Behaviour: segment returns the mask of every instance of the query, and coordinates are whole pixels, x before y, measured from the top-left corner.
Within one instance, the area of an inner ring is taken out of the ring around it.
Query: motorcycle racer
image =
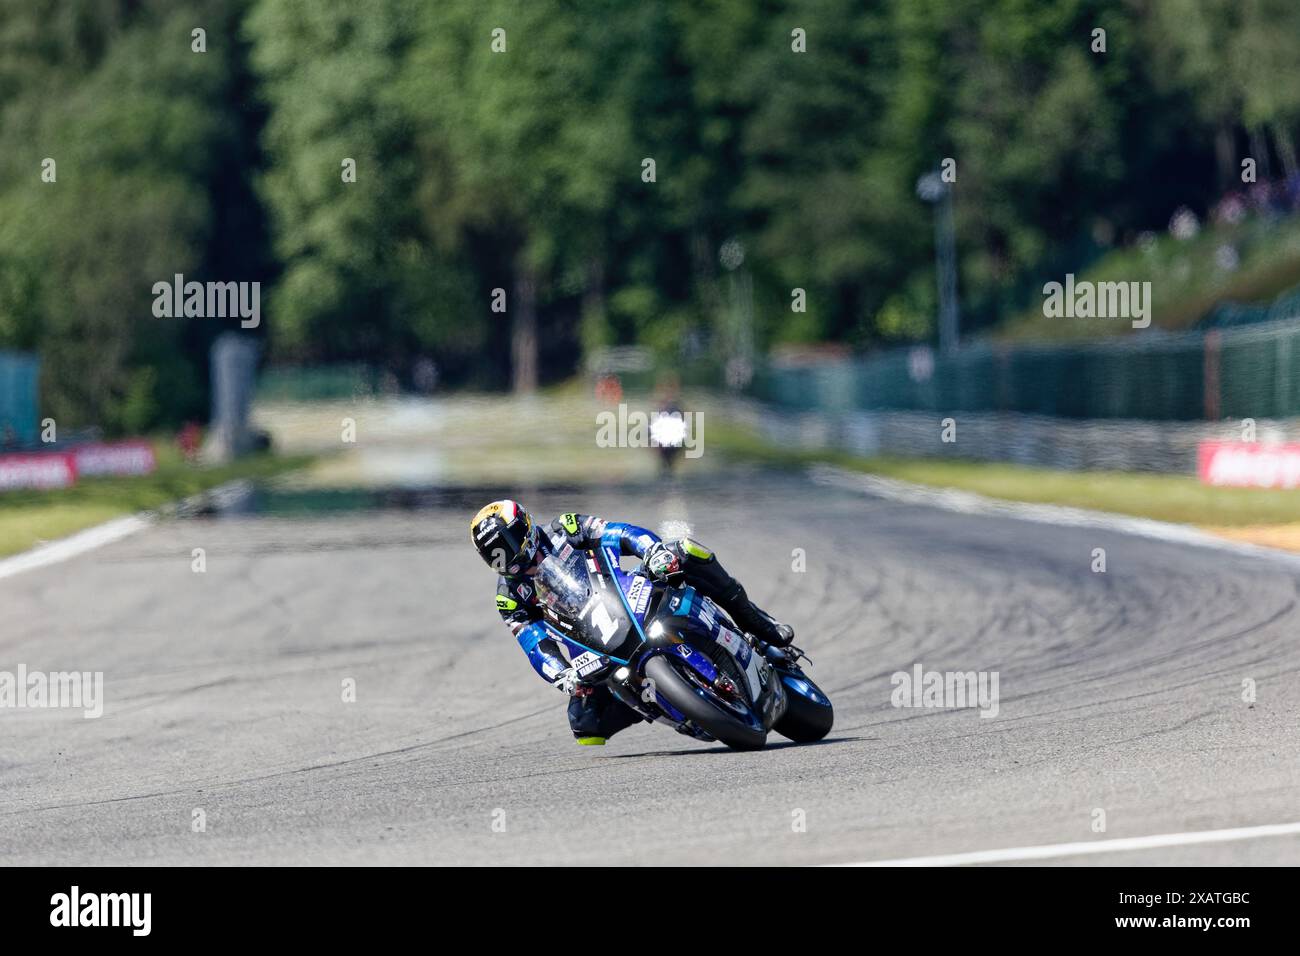
[[[645,572],[656,580],[687,583],[726,611],[740,627],[767,644],[787,648],[795,637],[791,626],[780,623],[751,602],[742,586],[723,568],[714,553],[689,537],[666,542],[650,531],[628,523],[607,521],[593,515],[566,513],[543,528],[515,501],[505,498],[486,505],[476,515],[470,525],[470,538],[483,560],[499,574],[496,607],[539,675],[571,697],[567,715],[576,741],[583,745],[603,745],[611,735],[644,719],[642,715],[615,698],[605,686],[583,684],[544,624],[542,606],[532,579],[543,559],[567,546],[579,550],[598,548],[603,538],[617,537],[620,553],[641,559]]]

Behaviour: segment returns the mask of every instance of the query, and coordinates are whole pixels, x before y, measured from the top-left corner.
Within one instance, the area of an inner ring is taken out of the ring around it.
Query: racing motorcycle
[[[697,740],[721,742],[736,750],[762,749],[771,729],[795,742],[814,742],[826,736],[833,724],[833,704],[800,667],[801,650],[769,646],[741,632],[717,604],[691,587],[655,581],[640,567],[626,573],[620,566],[618,541],[614,539],[593,550],[578,550],[567,544],[543,560],[534,581],[551,637],[565,646],[580,679],[589,684],[604,683],[618,699],[651,721],[666,723]]]

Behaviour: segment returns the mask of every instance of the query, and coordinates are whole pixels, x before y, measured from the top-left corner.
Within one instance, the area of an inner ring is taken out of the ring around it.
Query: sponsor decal
[[[765,661],[764,666],[760,667],[758,658],[751,654],[748,661],[744,662],[744,672],[749,688],[751,699],[757,701],[767,684],[767,672],[768,668]]]
[[[1260,444],[1244,442],[1203,442],[1198,447],[1198,473],[1201,481],[1206,484],[1224,486],[1292,489],[1300,486],[1300,444]]]
[[[604,660],[601,656],[591,652],[585,652],[572,661],[572,665],[576,670],[580,677],[584,677],[600,669],[604,664]]]
[[[52,453],[18,453],[0,456],[0,491],[22,489],[53,489],[72,487],[77,481],[77,464],[74,454]]]
[[[717,641],[730,653],[735,657],[742,666],[747,665],[752,653],[750,646],[741,635],[720,626]]]
[[[71,451],[76,460],[78,476],[138,476],[151,474],[156,468],[156,457],[151,443],[141,440],[130,440],[120,442],[91,444],[78,446]]]
[[[698,613],[699,619],[711,630],[717,629],[718,625],[716,615],[717,607],[712,600],[706,597],[701,603],[700,609]]]
[[[627,601],[632,608],[634,614],[639,615],[645,611],[653,591],[647,584],[646,579],[638,576],[634,580],[627,593]]]

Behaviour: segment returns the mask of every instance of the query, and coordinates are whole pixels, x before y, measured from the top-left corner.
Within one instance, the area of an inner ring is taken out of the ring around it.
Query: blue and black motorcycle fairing
[[[606,684],[615,696],[649,720],[670,724],[681,732],[702,740],[717,740],[737,749],[761,749],[771,729],[799,743],[820,740],[834,724],[832,703],[799,666],[800,653],[764,645],[742,633],[718,605],[689,586],[676,587],[650,579],[639,568],[629,574],[619,566],[619,541],[612,535],[593,551],[579,551],[567,545],[543,561],[535,581],[550,636],[563,645],[583,682]]]

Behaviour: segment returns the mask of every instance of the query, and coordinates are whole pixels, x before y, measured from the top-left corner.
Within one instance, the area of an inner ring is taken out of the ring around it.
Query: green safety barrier
[[[862,359],[797,367],[768,366],[758,373],[751,389],[755,397],[796,410],[880,410],[1014,412],[1072,418],[1174,420],[1300,416],[1300,300],[1287,317],[1268,321],[1234,322],[1193,332],[1170,334],[1137,332],[1117,340],[1067,345],[975,344],[947,356],[902,349]],[[1267,314],[1278,317],[1276,303]]]

